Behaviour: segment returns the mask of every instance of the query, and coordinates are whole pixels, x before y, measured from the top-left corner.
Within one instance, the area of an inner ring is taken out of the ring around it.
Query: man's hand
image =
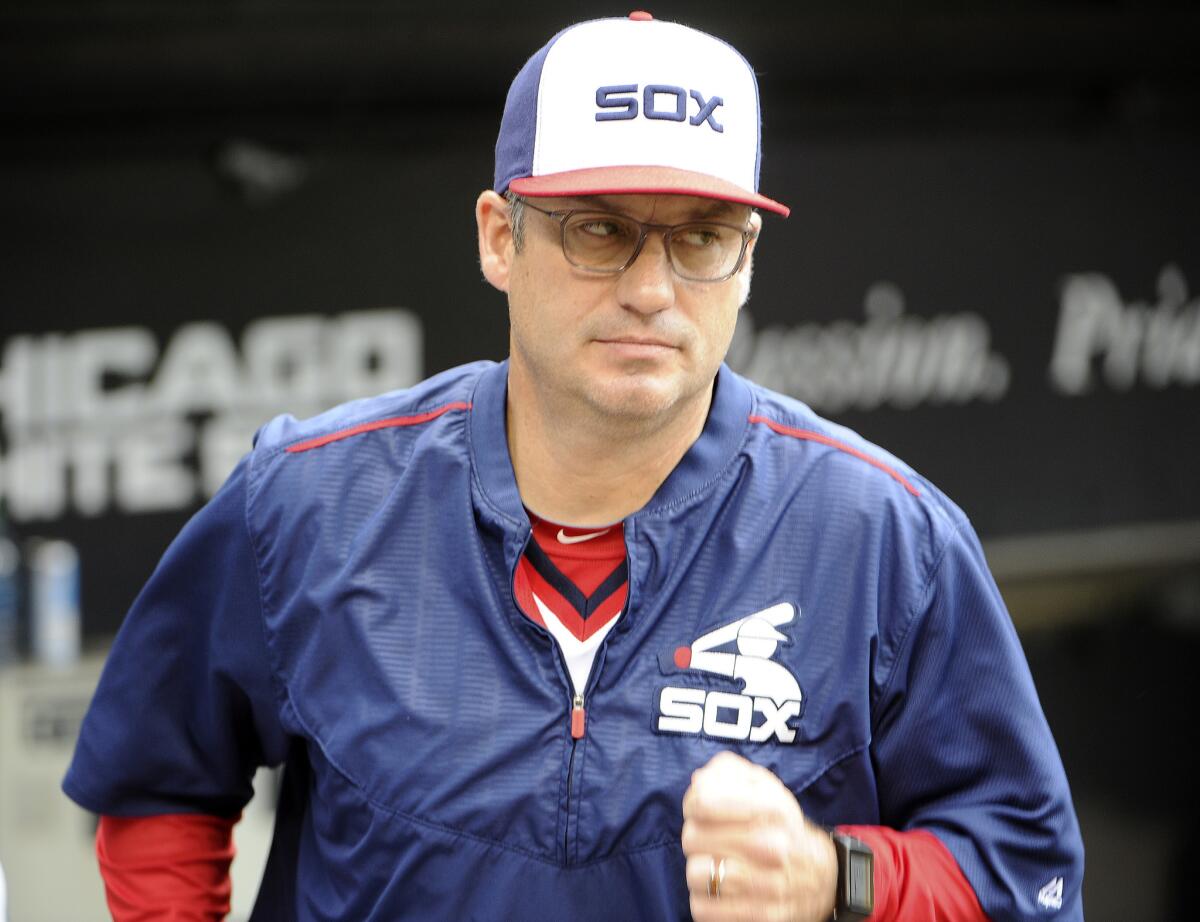
[[[833,916],[837,873],[836,853],[827,832],[806,820],[795,797],[772,772],[729,752],[722,752],[693,774],[691,784],[684,796],[682,841],[692,917],[697,922],[715,922],[719,920],[777,920],[783,922],[825,922]],[[710,880],[723,859],[725,868],[718,895],[710,895]]]

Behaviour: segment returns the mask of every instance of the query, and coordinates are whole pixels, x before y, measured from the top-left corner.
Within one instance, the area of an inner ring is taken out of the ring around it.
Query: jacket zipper
[[[583,738],[586,728],[586,713],[583,694],[575,691],[564,656],[556,641],[547,629],[531,621],[522,614],[521,617],[530,627],[548,640],[570,691],[569,729],[571,738],[571,749],[568,758],[568,770],[563,841],[564,851],[564,863],[568,863],[570,831],[570,812],[572,801],[572,793],[575,755],[579,740]],[[515,582],[515,564],[509,575],[509,590],[510,598],[515,609],[520,612],[513,589]],[[524,554],[525,548],[532,537],[532,533],[528,533],[517,558]]]
[[[572,741],[571,750],[568,760],[568,774],[566,796],[566,820],[564,824],[564,863],[569,864],[570,820],[573,792],[573,781],[575,756],[579,741],[584,738],[586,731],[586,713],[584,693],[575,692],[561,650],[551,637],[551,641],[572,691],[570,718],[570,730]],[[594,688],[609,640],[607,636],[596,652],[587,682],[588,685]],[[628,617],[633,597],[633,584],[630,578],[625,605],[621,617]],[[626,553],[627,561],[631,559],[628,548],[630,534],[626,531]]]
[[[586,724],[586,711],[584,707],[584,698],[582,694],[575,694],[572,701],[571,722],[571,736],[576,742],[584,736]]]
[[[568,771],[566,795],[566,815],[564,826],[563,847],[564,863],[569,864],[570,819],[573,791],[574,762],[579,741],[584,738],[586,731],[586,713],[584,693],[575,691],[565,659],[557,642],[547,630],[526,618],[528,625],[548,639],[559,661],[562,673],[571,691],[570,725],[571,749],[568,759]],[[589,686],[594,684],[608,639],[606,638],[596,652],[588,679]],[[513,606],[519,610],[513,590],[516,572],[515,563],[509,574],[509,591]],[[622,617],[627,617],[632,597],[632,581],[628,592]],[[526,546],[533,536],[531,531],[526,537],[517,558],[524,554]],[[626,542],[626,554],[629,559],[627,535]]]
[[[564,863],[569,864],[570,816],[572,803],[574,763],[576,751],[579,740],[583,738],[585,730],[586,714],[583,695],[576,693],[573,697],[572,702],[570,731],[572,739],[571,750],[568,762],[568,773],[566,795],[566,817],[564,825]]]

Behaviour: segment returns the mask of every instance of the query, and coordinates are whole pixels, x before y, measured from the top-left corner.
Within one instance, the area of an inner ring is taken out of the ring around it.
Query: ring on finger
[[[726,873],[726,863],[724,858],[720,858],[719,864],[715,858],[710,858],[710,870],[708,884],[708,895],[712,898],[719,898],[721,894],[721,889]]]

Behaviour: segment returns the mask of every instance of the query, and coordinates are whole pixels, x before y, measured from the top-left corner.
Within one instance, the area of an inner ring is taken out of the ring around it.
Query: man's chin
[[[630,422],[647,422],[667,418],[687,401],[691,389],[684,387],[684,383],[673,377],[667,378],[645,375],[630,375],[599,382],[588,390],[586,398],[590,404],[603,414],[616,420],[626,420]]]

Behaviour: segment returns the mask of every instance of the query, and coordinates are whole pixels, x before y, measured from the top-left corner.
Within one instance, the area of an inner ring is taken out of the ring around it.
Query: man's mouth
[[[673,349],[678,348],[673,343],[657,338],[632,336],[599,337],[596,341],[603,344],[623,347],[657,349]]]

